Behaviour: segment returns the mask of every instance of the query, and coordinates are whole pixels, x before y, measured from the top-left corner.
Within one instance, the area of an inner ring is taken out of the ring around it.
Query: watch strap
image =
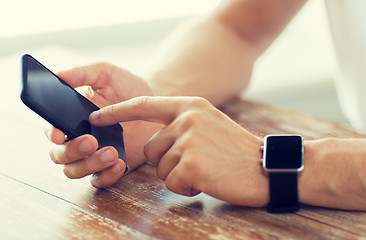
[[[298,200],[298,172],[269,172],[270,192],[270,203],[268,204],[268,208],[269,212],[274,213],[280,213],[293,212],[298,211],[300,207]]]

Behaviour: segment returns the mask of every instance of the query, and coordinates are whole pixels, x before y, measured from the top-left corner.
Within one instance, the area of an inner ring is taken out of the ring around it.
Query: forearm
[[[305,169],[299,179],[299,197],[301,202],[312,205],[344,209],[366,210],[366,152],[365,147],[366,143],[365,139],[333,139],[328,139],[312,141],[305,141],[304,156]]]
[[[200,96],[206,98],[216,105],[220,104],[235,96],[248,84],[251,74],[253,63],[259,54],[252,46],[244,42],[238,35],[234,34],[225,26],[217,20],[209,20],[205,19],[187,25],[183,27],[174,35],[165,42],[154,67],[154,71],[149,75],[148,80],[154,92],[158,95],[177,96]]]
[[[213,104],[218,105],[234,97],[247,86],[251,75],[253,66],[256,60],[281,32],[306,1],[302,0],[285,0],[270,2],[263,0],[225,0],[213,13],[205,18],[186,25],[179,29],[169,38],[163,44],[152,71],[147,78],[150,85],[156,95],[187,95],[200,96],[210,100]]]

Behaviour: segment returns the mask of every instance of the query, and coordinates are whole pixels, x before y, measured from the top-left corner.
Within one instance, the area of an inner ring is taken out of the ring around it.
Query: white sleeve
[[[334,41],[335,48],[339,66],[339,70],[336,77],[336,85],[341,107],[347,117],[353,126],[360,130],[366,130],[366,0],[325,0],[328,13],[328,17]]]

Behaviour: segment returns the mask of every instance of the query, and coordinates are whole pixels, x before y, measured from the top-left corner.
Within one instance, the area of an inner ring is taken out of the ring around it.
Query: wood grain
[[[11,178],[8,176],[0,175],[1,188],[0,189],[1,200],[0,211],[0,231],[1,239],[118,239],[155,239],[154,237],[143,234],[139,231],[82,207],[76,205],[43,191]]]
[[[62,167],[54,165],[49,158],[48,152],[51,145],[44,136],[42,128],[42,120],[32,112],[24,107],[18,98],[12,96],[11,100],[0,97],[3,102],[7,102],[1,119],[0,132],[4,135],[0,140],[1,147],[0,154],[0,211],[0,233],[3,239],[179,239],[360,239],[366,239],[366,213],[354,211],[343,211],[305,206],[297,214],[270,214],[263,208],[248,208],[235,206],[212,198],[204,194],[190,198],[173,194],[166,189],[164,183],[157,178],[153,167],[146,164],[120,180],[110,188],[96,190],[89,185],[89,178],[78,180],[70,180],[63,175]],[[253,133],[260,136],[270,133],[298,133],[309,139],[328,137],[366,137],[354,131],[350,127],[320,119],[309,115],[237,99],[221,107],[222,111]],[[17,94],[15,88],[10,90]]]

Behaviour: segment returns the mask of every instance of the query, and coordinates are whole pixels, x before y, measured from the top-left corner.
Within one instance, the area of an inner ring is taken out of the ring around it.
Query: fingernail
[[[91,151],[93,147],[89,142],[88,140],[84,140],[80,143],[79,148],[79,149],[83,152],[87,153]]]
[[[99,111],[95,111],[91,113],[89,117],[89,120],[92,121],[96,121],[99,117],[100,114]]]
[[[108,163],[114,160],[114,155],[112,151],[110,150],[108,150],[103,153],[102,154],[100,158],[104,163]]]

